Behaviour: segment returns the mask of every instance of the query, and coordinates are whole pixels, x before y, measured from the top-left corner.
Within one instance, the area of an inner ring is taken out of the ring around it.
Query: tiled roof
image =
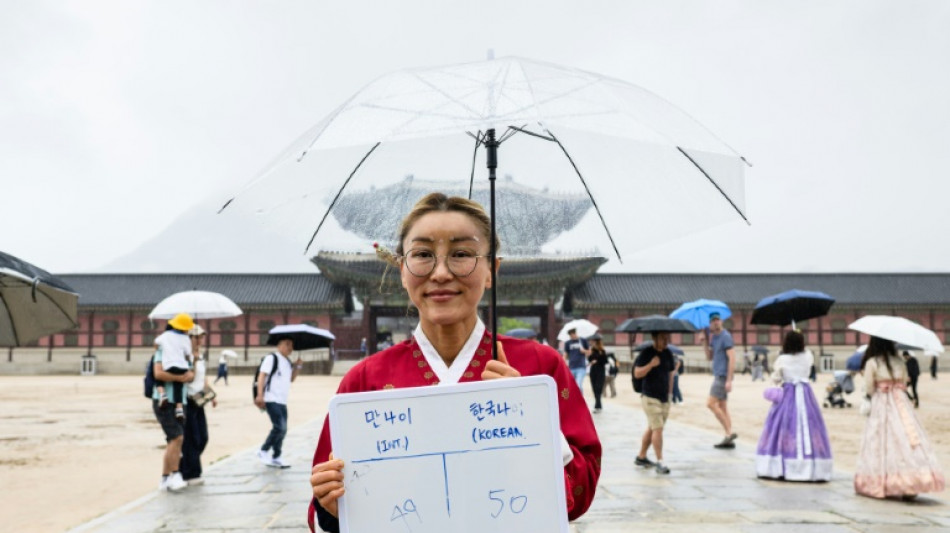
[[[823,291],[835,298],[838,305],[950,305],[950,273],[907,273],[887,274],[865,273],[836,273],[832,274],[598,274],[573,290],[572,296],[575,308],[606,306],[675,305],[700,298],[718,299],[732,305],[753,307],[761,298],[792,289]]]
[[[348,295],[347,288],[330,282],[318,273],[306,274],[70,274],[58,276],[80,294],[79,307],[151,307],[173,293],[196,289],[221,293],[230,298],[240,306],[264,307],[269,306],[311,306],[333,308],[342,308]]]

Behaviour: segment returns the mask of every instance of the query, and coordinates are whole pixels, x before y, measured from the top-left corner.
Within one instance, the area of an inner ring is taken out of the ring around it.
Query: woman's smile
[[[424,293],[424,297],[434,302],[445,302],[449,301],[456,296],[460,295],[462,293],[460,291],[441,289],[435,289]]]

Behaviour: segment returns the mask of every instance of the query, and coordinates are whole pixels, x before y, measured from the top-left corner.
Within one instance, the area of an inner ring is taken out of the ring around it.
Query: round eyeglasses
[[[473,273],[480,257],[489,257],[482,255],[478,255],[469,250],[456,250],[445,256],[439,256],[430,250],[420,249],[411,249],[402,258],[405,265],[409,272],[415,276],[420,277],[427,277],[434,271],[439,259],[444,258],[449,271],[456,277],[466,277]]]

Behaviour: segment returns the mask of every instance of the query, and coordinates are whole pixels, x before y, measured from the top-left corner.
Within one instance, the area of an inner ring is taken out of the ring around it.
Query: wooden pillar
[[[553,299],[549,299],[547,307],[547,325],[545,333],[547,341],[550,346],[557,347],[557,340],[556,336],[558,331],[557,327],[556,316]]]
[[[128,317],[127,328],[126,357],[126,361],[129,362],[131,358],[131,352],[133,332],[132,330],[133,326],[133,312],[129,310]]]
[[[818,340],[819,354],[823,353],[823,325],[822,325],[824,317],[817,317],[818,331]]]
[[[249,349],[250,327],[250,311],[246,311],[244,315],[244,361],[247,362],[249,358]]]
[[[48,351],[47,358],[48,362],[52,362],[52,355],[54,339],[54,335],[49,335],[48,340]]]
[[[377,314],[373,308],[369,304],[368,299],[364,307],[364,311],[368,309],[367,320],[367,329],[369,332],[369,337],[367,338],[368,344],[368,349],[369,353],[375,353],[378,351],[377,332]]]
[[[94,321],[95,311],[91,311],[89,315],[89,325],[87,335],[87,355],[92,355],[92,349],[94,333]]]
[[[207,355],[208,359],[210,360],[211,335],[212,331],[211,328],[212,320],[207,318],[206,323],[206,336],[205,334],[206,340],[205,348]]]
[[[370,303],[368,298],[364,298],[362,301],[362,310],[361,337],[366,339],[366,345],[367,355],[371,354],[376,352],[375,333],[375,328],[371,327],[370,322],[371,318],[370,309]],[[361,354],[362,357],[365,354]]]
[[[748,323],[745,310],[741,310],[740,315],[742,322],[741,328],[742,336],[742,344],[744,350],[748,350],[748,343],[747,339],[748,329],[747,327]]]

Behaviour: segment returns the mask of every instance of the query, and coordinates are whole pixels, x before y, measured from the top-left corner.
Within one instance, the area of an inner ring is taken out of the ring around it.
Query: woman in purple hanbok
[[[870,409],[855,470],[854,487],[858,494],[876,498],[895,497],[911,499],[920,493],[943,491],[945,486],[945,479],[927,435],[916,416],[912,405],[906,394],[907,371],[904,361],[898,356],[894,342],[872,336],[862,359],[862,367],[866,393],[870,401]]]
[[[810,370],[814,362],[813,354],[805,348],[804,337],[800,332],[792,330],[786,334],[781,355],[774,362],[772,377],[774,382],[781,384],[780,394],[776,391],[770,395],[773,403],[767,417],[763,431],[758,443],[756,458],[756,472],[759,477],[781,479],[792,481],[827,481],[831,478],[833,467],[830,444],[819,405],[808,382]]]

